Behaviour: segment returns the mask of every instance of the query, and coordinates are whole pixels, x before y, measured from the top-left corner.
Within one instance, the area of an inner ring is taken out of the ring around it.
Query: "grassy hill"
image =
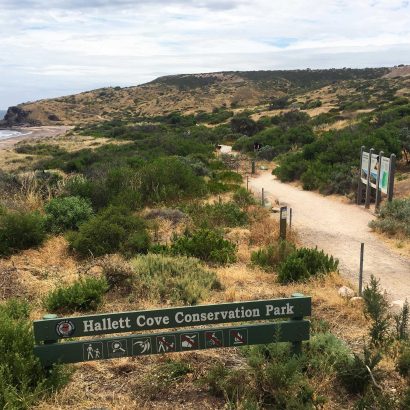
[[[174,111],[186,114],[197,113],[201,111],[210,112],[216,108],[225,107],[236,110],[250,107],[262,110],[270,108],[281,107],[281,99],[286,99],[287,104],[282,104],[282,108],[288,105],[309,103],[313,96],[329,109],[338,105],[347,108],[367,107],[397,95],[410,94],[408,68],[404,67],[386,68],[307,70],[226,72],[199,74],[187,74],[161,77],[149,83],[138,86],[122,88],[112,87],[99,89],[68,96],[25,103],[9,108],[3,125],[69,125],[115,119],[125,119],[137,116],[149,116],[166,115]]]

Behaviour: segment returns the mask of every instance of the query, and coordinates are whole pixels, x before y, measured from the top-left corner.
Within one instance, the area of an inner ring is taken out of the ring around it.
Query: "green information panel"
[[[311,297],[301,297],[220,304],[214,305],[201,305],[190,307],[174,308],[102,314],[77,317],[60,318],[48,320],[34,321],[34,334],[37,342],[46,341],[55,341],[60,339],[76,337],[89,337],[98,335],[164,329],[192,326],[211,325],[225,323],[260,321],[267,321],[282,318],[300,318],[311,315]]]
[[[309,339],[310,327],[310,322],[306,320],[294,320],[273,323],[216,328],[196,329],[163,333],[153,333],[139,334],[122,337],[84,340],[73,342],[65,342],[35,346],[34,352],[44,366],[49,366],[55,363],[72,363],[125,357],[177,352],[185,352],[203,349],[213,349],[225,347],[239,347],[248,345],[263,344],[278,342],[297,342]]]

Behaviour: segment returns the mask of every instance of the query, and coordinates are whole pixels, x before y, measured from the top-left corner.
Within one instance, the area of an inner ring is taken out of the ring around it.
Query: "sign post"
[[[391,202],[393,198],[394,184],[394,179],[396,167],[396,156],[395,154],[391,154],[390,159],[389,182],[388,189],[388,201]]]
[[[44,367],[50,367],[56,363],[71,363],[166,353],[191,351],[196,350],[284,342],[296,343],[295,352],[300,351],[301,341],[309,339],[310,322],[303,317],[311,315],[311,298],[301,295],[299,297],[218,304],[139,311],[102,314],[78,317],[57,318],[35,321],[33,325],[36,344],[34,352]],[[156,333],[150,332],[161,329],[172,329],[171,331]],[[94,336],[115,334],[115,337],[99,338]],[[231,326],[219,327],[214,325],[231,322]],[[184,328],[191,325],[195,328],[179,330],[174,328]],[[121,333],[138,331],[122,337]],[[88,337],[88,339],[74,340],[70,340],[79,337]],[[277,322],[280,317],[288,320]],[[256,320],[257,324],[245,324]],[[149,329],[150,333],[140,333]],[[202,327],[209,324],[212,327]]]
[[[286,240],[286,236],[287,218],[287,206],[282,206],[280,209],[280,239],[285,240]]]
[[[374,150],[375,149],[371,148],[369,154],[368,160],[367,177],[366,189],[365,204],[365,208],[369,209],[370,205],[371,185],[370,181],[370,177],[371,167],[372,157]]]
[[[380,183],[381,171],[381,164],[383,155],[383,151],[380,151],[378,158],[377,176],[376,185],[376,191],[375,208],[377,209],[380,207],[381,197]]]
[[[360,205],[361,205],[363,198],[363,186],[362,177],[363,159],[363,155],[365,147],[366,146],[362,146],[361,148],[360,157],[360,168],[358,185],[357,196],[357,204]]]

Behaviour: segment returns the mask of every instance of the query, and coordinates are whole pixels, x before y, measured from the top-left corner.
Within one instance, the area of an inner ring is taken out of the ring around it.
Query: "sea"
[[[3,140],[5,140],[11,138],[27,135],[31,134],[31,132],[22,132],[14,130],[6,129],[0,129],[0,141]]]

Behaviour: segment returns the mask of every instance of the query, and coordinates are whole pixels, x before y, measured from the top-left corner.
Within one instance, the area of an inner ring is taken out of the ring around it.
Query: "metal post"
[[[362,296],[363,282],[363,270],[364,252],[364,243],[361,243],[360,254],[360,260],[359,279],[359,296]]]
[[[362,200],[362,196],[363,184],[361,180],[362,159],[363,154],[365,147],[366,146],[362,146],[361,148],[360,155],[360,162],[359,177],[357,195],[357,204],[360,205],[361,205]]]
[[[255,174],[256,170],[256,165],[254,160],[252,160],[252,161],[251,165],[252,163],[251,173],[254,174]]]
[[[381,198],[380,183],[381,165],[382,157],[384,153],[383,151],[380,151],[379,155],[378,164],[378,168],[376,186],[376,192],[375,207],[377,210],[380,206]]]
[[[300,341],[296,341],[298,342],[292,342],[292,353],[295,355],[300,355],[302,352],[302,342]],[[293,298],[298,298],[303,297],[305,296],[301,293],[294,293],[290,296]],[[303,317],[295,317],[297,318],[293,318],[292,320],[303,320]]]
[[[396,156],[395,154],[391,154],[390,159],[390,167],[389,176],[388,195],[388,201],[391,202],[393,198],[394,186],[394,182],[396,166]]]
[[[286,235],[287,217],[287,206],[284,206],[280,208],[280,239],[282,240],[286,240]]]
[[[292,208],[290,208],[289,224],[289,226],[290,230],[292,227]]]
[[[369,160],[368,165],[367,180],[366,191],[365,204],[365,208],[369,209],[368,208],[370,207],[370,201],[371,189],[370,180],[371,162],[372,156],[374,152],[374,150],[372,147],[369,152]]]
[[[264,188],[262,188],[262,192],[261,196],[262,194],[261,200],[261,204],[263,208],[265,205],[264,190]]]

